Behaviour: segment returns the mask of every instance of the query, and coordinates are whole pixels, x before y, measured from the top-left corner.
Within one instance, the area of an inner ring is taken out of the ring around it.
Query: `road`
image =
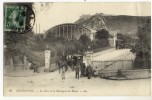
[[[72,96],[81,95],[99,95],[103,96],[120,95],[126,96],[131,95],[150,95],[150,79],[130,80],[118,81],[112,80],[108,80],[102,79],[98,77],[94,78],[93,76],[91,79],[87,79],[87,77],[83,77],[79,79],[75,79],[75,72],[71,71],[66,72],[66,79],[64,80],[61,79],[61,74],[57,71],[42,75],[33,76],[27,77],[12,77],[4,76],[4,84],[5,88],[4,93],[6,95],[33,95],[41,95],[39,96],[46,95],[52,96],[57,95],[74,95]],[[34,91],[32,92],[24,92],[26,91]],[[8,91],[12,90],[11,91],[11,92]],[[56,92],[51,92],[54,91]]]
[[[90,95],[91,96],[136,96],[140,95],[141,96],[146,96],[150,95],[151,88],[150,87],[151,83],[151,79],[130,80],[125,80],[121,81],[115,80],[107,80],[97,77],[92,77],[91,79],[87,79],[87,77],[82,77],[79,79],[75,79],[75,72],[68,70],[65,75],[67,79],[63,80],[61,79],[61,75],[58,70],[57,71],[48,73],[41,75],[32,76],[26,77],[14,77],[4,76],[4,87],[5,87],[4,91],[4,95],[16,95],[31,96],[35,95],[44,96],[66,95],[71,96],[69,95],[75,96],[79,95],[79,96],[83,95],[84,96]],[[106,53],[102,53],[101,52],[99,56],[96,55],[93,59],[95,60],[116,59],[124,58],[122,59],[134,58],[134,57],[129,51],[129,49],[125,49],[123,50],[110,50]]]

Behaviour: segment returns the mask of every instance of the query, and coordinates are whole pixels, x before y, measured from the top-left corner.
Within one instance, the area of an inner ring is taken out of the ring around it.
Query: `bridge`
[[[71,23],[67,23],[63,24],[57,25],[48,30],[49,31],[45,32],[53,37],[57,37],[55,38],[60,37],[62,37],[66,39],[71,40],[75,39],[78,40],[82,34],[85,34],[89,36],[89,38],[91,34],[91,30],[79,25]]]

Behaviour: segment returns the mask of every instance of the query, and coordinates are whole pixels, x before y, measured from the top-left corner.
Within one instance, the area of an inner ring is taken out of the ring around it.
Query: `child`
[[[61,77],[62,75],[62,80],[65,80],[65,67],[63,67],[62,70]]]

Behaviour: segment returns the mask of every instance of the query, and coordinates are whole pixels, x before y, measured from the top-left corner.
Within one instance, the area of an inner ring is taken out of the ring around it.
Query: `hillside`
[[[80,19],[79,19],[74,23],[81,25],[90,29],[97,30],[104,29],[102,28],[107,29],[108,29],[109,32],[114,32],[112,31],[116,32],[129,33],[131,34],[136,33],[138,26],[144,25],[143,24],[147,21],[145,20],[150,19],[150,16],[142,17],[144,16],[135,16],[119,15],[106,15],[102,13],[98,14],[96,14],[91,16],[87,18],[83,18],[81,15]]]

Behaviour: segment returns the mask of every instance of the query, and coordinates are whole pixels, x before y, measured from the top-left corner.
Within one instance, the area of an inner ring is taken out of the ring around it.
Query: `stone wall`
[[[138,79],[151,78],[151,69],[138,69],[134,70],[121,70],[121,74],[124,80],[125,79]],[[118,72],[118,70],[100,70],[98,73],[98,75],[102,78],[115,79],[119,79]]]

